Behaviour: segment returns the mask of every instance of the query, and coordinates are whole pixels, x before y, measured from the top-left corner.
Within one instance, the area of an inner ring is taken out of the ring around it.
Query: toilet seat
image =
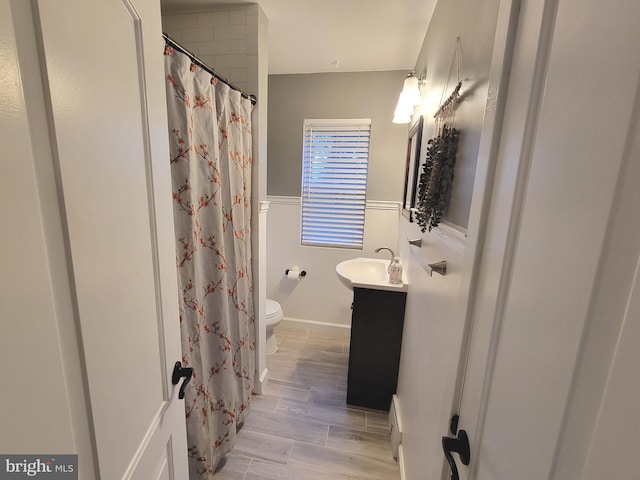
[[[283,318],[283,312],[280,304],[276,301],[270,299],[266,299],[266,354],[269,355],[275,353],[278,349],[277,339],[276,338],[274,328]]]
[[[281,307],[280,303],[270,299],[266,299],[266,319],[267,325],[277,324],[282,318],[283,313]]]

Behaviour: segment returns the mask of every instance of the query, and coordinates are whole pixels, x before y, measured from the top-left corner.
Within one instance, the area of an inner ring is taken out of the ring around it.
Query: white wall
[[[376,254],[373,250],[383,245],[396,248],[399,212],[399,204],[392,202],[367,202],[363,250],[300,246],[300,197],[280,197],[270,196],[267,235],[267,296],[281,303],[285,318],[327,323],[350,327],[353,295],[339,280],[335,271],[335,265],[344,260],[357,257],[378,257],[385,258],[389,255],[386,251]],[[298,283],[285,278],[285,270],[295,265],[306,271],[307,275]]]

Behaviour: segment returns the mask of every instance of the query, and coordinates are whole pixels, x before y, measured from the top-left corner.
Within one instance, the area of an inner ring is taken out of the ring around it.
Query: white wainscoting
[[[365,224],[364,246],[362,250],[300,246],[300,197],[269,196],[270,205],[267,218],[267,297],[281,303],[285,320],[292,321],[301,320],[326,325],[349,326],[351,321],[352,292],[341,284],[335,272],[335,266],[343,260],[359,257],[385,257],[389,252],[374,253],[376,248],[385,245],[397,251],[397,241],[400,206],[399,202],[367,201]],[[308,274],[299,281],[291,280],[286,277],[285,271],[295,265]]]
[[[253,393],[261,395],[268,379],[268,371],[266,363],[266,270],[267,216],[269,205],[269,201],[259,201],[258,206],[258,223],[257,242],[258,246],[257,251],[254,250],[253,269],[254,267],[254,308],[256,331],[256,341],[257,345],[256,354],[256,367],[255,376],[256,380],[254,384]],[[254,230],[254,245],[256,244],[255,239],[256,234]]]

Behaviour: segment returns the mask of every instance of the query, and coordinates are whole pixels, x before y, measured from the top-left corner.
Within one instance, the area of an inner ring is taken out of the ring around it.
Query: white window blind
[[[363,243],[371,119],[316,120],[306,119],[304,123],[302,197],[301,243],[307,245],[352,248],[362,248]]]

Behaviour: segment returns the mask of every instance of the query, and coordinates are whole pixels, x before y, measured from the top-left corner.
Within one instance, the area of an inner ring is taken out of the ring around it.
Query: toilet
[[[283,317],[283,312],[280,304],[274,300],[268,299],[266,301],[266,354],[270,355],[278,351],[277,341],[274,330],[275,326],[279,324]]]

